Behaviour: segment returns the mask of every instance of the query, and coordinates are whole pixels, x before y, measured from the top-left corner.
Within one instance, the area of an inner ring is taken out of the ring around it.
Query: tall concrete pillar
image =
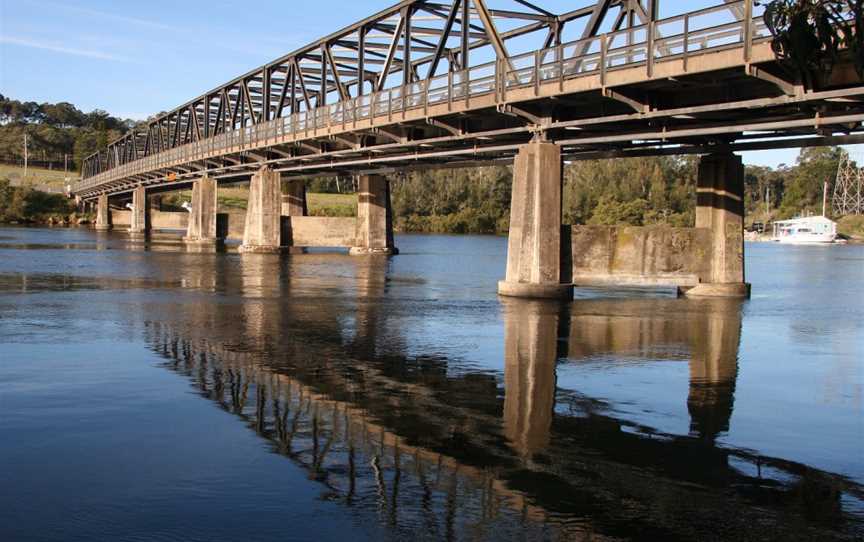
[[[206,176],[193,182],[191,208],[187,230],[187,235],[184,239],[187,243],[196,244],[215,244],[223,240],[223,233],[218,226],[217,204],[218,191],[216,179]]]
[[[554,301],[542,300],[508,300],[504,306],[505,338],[505,375],[504,424],[505,434],[513,448],[526,460],[547,446],[549,441],[555,404],[556,372],[560,304]]]
[[[131,219],[129,232],[130,236],[137,237],[145,236],[149,233],[150,227],[150,210],[145,188],[141,186],[133,190],[133,195]]]
[[[107,194],[103,194],[98,197],[97,204],[97,214],[95,228],[98,231],[107,231],[112,228],[110,208]]]
[[[389,185],[386,179],[379,175],[363,175],[359,180],[356,237],[357,245],[350,250],[351,255],[382,254],[398,254],[398,250],[395,246],[393,233],[392,214]]]
[[[282,251],[281,218],[281,181],[280,174],[265,166],[252,176],[246,218],[243,243],[240,249],[240,253],[278,253]]]
[[[702,157],[699,164],[697,184],[696,228],[706,228],[712,231],[711,263],[711,280],[686,291],[686,295],[697,297],[732,297],[745,298],[750,296],[750,285],[745,282],[744,259],[744,166],[741,158],[731,153],[720,153]]]
[[[561,232],[562,226],[562,161],[560,147],[552,143],[534,142],[522,146],[514,162],[511,210],[506,278],[498,284],[498,293],[503,296],[535,298],[573,298],[573,285],[562,284]]]
[[[283,217],[302,217],[308,214],[306,194],[306,184],[304,180],[291,180],[286,183],[285,190],[282,195],[281,213]],[[305,247],[294,247],[290,218],[286,219],[284,218],[282,243],[285,247],[286,251],[293,254],[300,254],[305,252]]]

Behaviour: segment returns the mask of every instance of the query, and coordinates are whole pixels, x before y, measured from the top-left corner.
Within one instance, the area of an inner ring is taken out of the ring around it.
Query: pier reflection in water
[[[147,343],[168,360],[166,366],[190,379],[201,394],[240,419],[327,490],[325,498],[374,513],[399,532],[422,532],[431,537],[464,538],[468,526],[479,536],[518,532],[537,536],[655,538],[667,539],[764,537],[798,539],[861,530],[841,505],[843,499],[861,501],[862,488],[839,476],[787,460],[721,446],[717,437],[728,430],[733,412],[742,322],[741,303],[724,300],[689,301],[663,298],[581,300],[571,304],[502,300],[505,357],[503,379],[489,372],[465,370],[462,359],[421,355],[406,348],[396,299],[389,299],[388,261],[321,254],[286,260],[256,256],[183,269],[183,286],[227,294],[216,298],[204,294],[192,302],[145,307]],[[690,415],[690,434],[667,434],[616,413],[600,400],[556,385],[556,370],[602,357],[622,362],[649,354],[689,363],[689,392],[678,398]]]

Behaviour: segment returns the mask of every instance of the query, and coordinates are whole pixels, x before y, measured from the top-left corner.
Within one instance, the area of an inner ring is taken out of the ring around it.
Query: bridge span
[[[133,200],[129,232],[138,236],[150,230],[148,195],[194,187],[188,241],[211,243],[226,235],[218,220],[216,198],[219,183],[251,182],[242,252],[278,252],[294,246],[347,246],[356,254],[394,254],[387,175],[415,169],[514,163],[507,278],[498,285],[503,296],[570,297],[574,283],[666,283],[682,287],[690,295],[746,297],[750,293],[744,277],[743,232],[743,164],[735,151],[864,142],[864,83],[846,54],[824,73],[797,78],[776,58],[760,4],[753,0],[723,1],[692,12],[692,3],[657,0],[598,0],[563,13],[551,13],[542,0],[406,0],[237,78],[139,126],[85,161],[82,178],[73,191],[84,202],[98,201],[97,229],[111,228],[110,201]],[[562,161],[685,153],[701,155],[695,228],[603,229],[561,227]],[[305,218],[305,179],[334,175],[359,177],[358,218],[352,222]]]

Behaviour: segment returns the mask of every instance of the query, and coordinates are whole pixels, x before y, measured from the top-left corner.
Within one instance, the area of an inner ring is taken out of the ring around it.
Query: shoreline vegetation
[[[0,96],[0,222],[74,224],[94,218],[77,213],[72,203],[53,191],[61,192],[65,187],[64,164],[68,166],[70,179],[76,179],[83,158],[136,125],[135,121],[113,117],[100,109],[85,114],[71,104],[24,102]],[[655,226],[692,226],[695,221],[695,192],[698,156],[672,156],[575,162],[564,165],[563,218],[565,224]],[[492,166],[464,169],[421,171],[390,177],[395,229],[400,232],[502,234],[508,232],[512,174],[510,167]],[[842,147],[802,148],[795,164],[775,167],[747,166],[745,177],[746,224],[770,222],[804,215],[821,214],[824,182],[834,183],[839,162],[847,156]],[[307,182],[309,215],[316,216],[356,216],[356,195],[351,178],[320,178]],[[245,209],[248,190],[241,186],[219,187],[220,206],[227,211]],[[864,217],[833,217],[844,237],[864,241]],[[178,209],[190,196],[181,192],[163,196],[162,209]],[[26,179],[23,174],[23,141],[26,133],[30,160],[45,168],[30,167]]]

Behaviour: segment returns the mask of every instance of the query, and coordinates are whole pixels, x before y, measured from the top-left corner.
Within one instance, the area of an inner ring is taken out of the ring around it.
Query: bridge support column
[[[350,255],[366,255],[370,254],[393,255],[398,254],[398,250],[395,246],[393,232],[392,213],[389,184],[383,176],[377,175],[362,175],[359,179],[356,237],[357,246],[351,248]]]
[[[138,238],[144,237],[149,233],[150,227],[150,209],[145,187],[139,186],[133,192],[133,196],[131,218],[129,236]]]
[[[687,296],[700,297],[721,297],[746,298],[750,296],[750,285],[745,282],[744,257],[744,166],[741,158],[731,153],[720,153],[702,157],[699,165],[697,187],[696,228],[706,228],[712,230],[711,265],[711,273],[710,280],[684,292]]]
[[[281,211],[281,175],[264,166],[252,176],[246,218],[243,243],[239,250],[243,253],[273,254],[282,252]]]
[[[193,183],[191,209],[185,242],[198,245],[209,244],[218,244],[224,240],[224,228],[219,227],[219,216],[217,212],[217,198],[218,190],[216,180],[210,177],[205,176]]]
[[[112,228],[110,208],[107,194],[103,194],[98,197],[96,209],[97,213],[95,228],[98,231],[108,231]]]
[[[285,193],[282,194],[281,213],[282,217],[294,217],[307,216],[308,212],[307,206],[306,189],[306,184],[304,180],[290,180],[285,183]],[[283,230],[283,235],[282,244],[286,246],[285,250],[292,254],[301,254],[306,252],[305,248],[293,246],[293,239],[290,229],[290,218],[284,219],[286,223]]]
[[[498,293],[503,296],[533,298],[549,298],[570,299],[573,294],[573,285],[562,283],[561,231],[562,227],[562,162],[560,146],[545,142],[531,142],[521,148],[514,162],[507,268],[505,280],[498,283]]]

